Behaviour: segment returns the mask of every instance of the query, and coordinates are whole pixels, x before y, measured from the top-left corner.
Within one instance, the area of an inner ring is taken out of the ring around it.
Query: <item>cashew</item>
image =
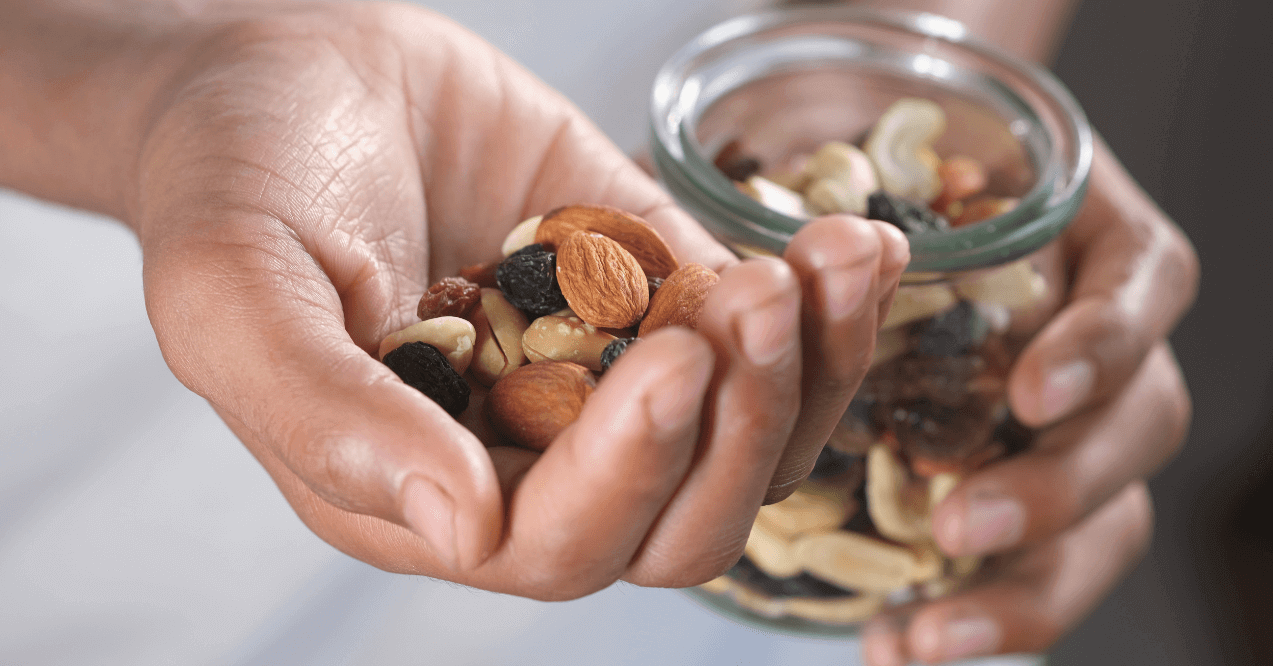
[[[975,302],[985,302],[998,304],[1011,309],[1018,309],[1034,305],[1045,297],[1047,289],[1045,279],[1036,272],[1028,259],[1022,259],[955,285],[958,295]]]
[[[753,176],[744,183],[736,183],[737,189],[767,208],[796,219],[807,220],[813,217],[806,208],[803,197],[798,193],[762,177],[758,176]]]
[[[870,158],[860,150],[846,143],[833,141],[825,144],[812,156],[805,169],[811,181],[804,192],[815,213],[821,214],[842,213],[865,215],[867,211],[867,200],[870,194],[879,189],[879,182]]]
[[[523,248],[534,243],[535,236],[543,216],[539,215],[525,220],[514,227],[505,238],[501,247],[502,255],[506,257]]]
[[[894,103],[880,117],[865,144],[865,151],[874,163],[883,189],[891,194],[923,202],[930,202],[939,195],[942,189],[942,181],[936,170],[941,161],[932,150],[931,144],[945,131],[946,120],[944,111],[933,101],[915,98],[903,98]]]
[[[854,501],[851,495],[852,489],[844,485],[822,484],[815,482],[806,482],[789,497],[783,501],[761,508],[757,518],[757,524],[763,524],[768,530],[790,539],[803,534],[833,530],[839,527],[851,517]]]
[[[875,444],[868,453],[867,464],[866,494],[868,511],[876,527],[882,535],[899,542],[912,544],[930,541],[931,533],[927,512],[918,511],[903,502],[903,488],[907,476],[905,468],[886,444]]]
[[[602,372],[601,355],[608,344],[616,338],[608,333],[601,331],[572,314],[567,316],[550,315],[538,318],[527,328],[522,337],[522,346],[527,358],[532,362],[548,360],[569,361],[585,366],[594,372]]]
[[[877,613],[884,606],[885,596],[876,594],[860,594],[861,595],[846,598],[818,599],[792,598],[787,600],[786,609],[788,614],[810,620],[834,624],[852,624],[866,619]]]
[[[727,576],[720,576],[698,586],[700,589],[713,594],[723,594],[729,590],[733,585],[732,581]]]
[[[929,513],[941,503],[958,484],[960,480],[960,476],[947,472],[936,474],[929,481],[928,495]]]
[[[880,327],[884,330],[937,315],[956,305],[958,300],[953,290],[944,284],[932,284],[930,285],[905,285],[898,289],[887,317]]]
[[[379,351],[380,359],[398,347],[409,342],[422,342],[433,346],[442,352],[457,373],[462,374],[467,370],[473,357],[474,344],[477,336],[474,326],[464,318],[446,316],[423,321],[391,334],[382,341]]]
[[[921,575],[927,575],[932,566],[908,548],[889,544],[871,537],[849,531],[838,531],[801,537],[795,542],[794,556],[808,573],[844,588],[886,594],[919,580]]]
[[[799,574],[802,570],[799,562],[795,560],[791,543],[785,534],[769,529],[763,521],[757,520],[753,525],[744,550],[745,555],[760,569],[767,574],[776,578],[788,578]]]

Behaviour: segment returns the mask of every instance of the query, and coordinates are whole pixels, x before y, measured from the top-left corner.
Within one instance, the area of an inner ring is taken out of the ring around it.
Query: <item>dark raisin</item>
[[[721,149],[714,161],[715,166],[733,181],[743,182],[761,171],[762,165],[760,161],[754,157],[744,153],[740,141],[734,140]]]
[[[762,571],[745,556],[726,574],[736,581],[774,598],[784,598],[797,597],[822,599],[851,597],[856,596],[856,592],[841,588],[804,573],[788,578],[774,578]]]
[[[609,343],[602,352],[600,362],[603,370],[608,370],[617,359],[621,355],[626,351],[629,345],[638,340],[638,338],[617,338]]]
[[[819,455],[809,476],[809,480],[818,480],[838,476],[854,469],[854,467],[862,463],[863,458],[843,452],[830,446],[825,446]]]
[[[938,460],[960,460],[983,448],[990,440],[992,421],[989,406],[976,399],[969,399],[964,404],[956,406],[941,404],[925,398],[899,401],[893,406],[894,432],[904,452]]]
[[[499,288],[510,303],[527,314],[532,320],[566,308],[567,302],[558,284],[556,276],[556,255],[548,251],[540,244],[531,244],[515,252],[501,262],[496,270],[496,280]]]
[[[877,535],[878,531],[867,509],[866,486],[862,482],[854,492],[853,497],[856,501],[858,509],[842,527],[846,530],[869,535]]]
[[[986,337],[989,331],[989,324],[980,316],[971,302],[963,300],[953,308],[919,325],[919,334],[916,349],[920,354],[938,357],[958,357],[963,356],[974,350]]]
[[[453,417],[458,417],[468,406],[471,390],[467,382],[461,377],[437,348],[422,342],[410,342],[400,346],[385,356],[383,362],[407,384],[415,388],[437,403]]]
[[[647,276],[647,281],[648,291],[650,299],[653,299],[654,295],[663,284],[665,279],[663,278]]]
[[[891,195],[881,190],[871,194],[868,198],[867,218],[888,222],[898,227],[908,234],[919,234],[950,229],[950,225],[948,220],[926,208],[915,204],[902,198]]]
[[[1034,436],[1033,430],[1021,423],[1009,412],[1005,419],[997,425],[992,435],[993,440],[1002,444],[1005,449],[1005,455],[1009,456],[1018,454],[1027,449],[1032,443]]]

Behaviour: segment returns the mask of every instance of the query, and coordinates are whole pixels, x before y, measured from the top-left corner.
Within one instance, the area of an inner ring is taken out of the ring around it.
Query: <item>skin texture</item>
[[[738,558],[760,503],[784,498],[804,476],[866,370],[875,335],[908,257],[904,239],[890,226],[837,215],[807,225],[778,260],[736,263],[562,97],[464,29],[423,9],[379,4],[99,2],[5,2],[0,65],[0,184],[117,216],[136,230],[144,252],[147,306],[165,358],[179,379],[210,402],[272,476],[302,520],[330,544],[376,566],[542,599],[575,599],[621,579],[650,586],[686,586],[712,579]],[[1023,421],[1046,428],[1037,450],[969,476],[936,510],[938,543],[950,553],[998,554],[980,585],[949,599],[892,612],[868,626],[864,647],[874,666],[1047,647],[1083,616],[1145,549],[1153,514],[1143,480],[1173,456],[1189,418],[1189,398],[1165,337],[1192,300],[1199,268],[1191,246],[1100,144],[1086,208],[1045,260],[1072,289],[1012,372],[1010,402]],[[611,204],[641,215],[657,226],[683,261],[699,261],[722,272],[696,333],[674,328],[649,337],[621,358],[576,422],[542,455],[498,445],[479,421],[481,394],[459,424],[371,358],[382,336],[413,322],[416,299],[432,281],[495,255],[507,230],[528,216],[579,200]],[[1032,58],[1046,54],[1069,3],[1037,0],[1038,37],[1019,49]],[[908,8],[946,9],[993,39],[1008,33],[959,13],[972,3],[907,3]]]

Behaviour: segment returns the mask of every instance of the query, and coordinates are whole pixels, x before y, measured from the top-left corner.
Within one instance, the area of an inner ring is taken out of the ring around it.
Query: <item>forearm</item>
[[[978,37],[1018,55],[1037,62],[1049,62],[1080,0],[854,0],[854,4],[870,7],[930,12],[950,17],[962,22]]]

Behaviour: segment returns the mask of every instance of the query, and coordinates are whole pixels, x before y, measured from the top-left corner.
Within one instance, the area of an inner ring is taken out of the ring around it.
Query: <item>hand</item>
[[[1098,142],[1088,201],[1054,250],[1057,265],[1072,272],[1067,302],[1020,355],[1009,380],[1009,398],[1015,414],[1028,425],[1042,429],[1033,449],[969,475],[933,512],[934,533],[939,545],[951,556],[999,554],[980,581],[967,591],[919,606],[899,609],[872,622],[865,631],[864,650],[872,666],[892,666],[910,658],[930,663],[982,655],[1045,650],[1082,619],[1145,551],[1152,531],[1152,504],[1144,481],[1175,455],[1187,429],[1191,406],[1183,377],[1165,338],[1194,299],[1199,268],[1191,244],[1128,175],[1103,143]]]
[[[904,236],[888,225],[847,217],[825,217],[800,232],[784,259],[739,262],[668,201],[668,197],[565,100],[485,43],[444,18],[412,7],[353,4],[278,7],[191,31],[201,36],[148,117],[132,216],[144,251],[147,306],[164,355],[179,380],[207,399],[273,478],[300,517],[315,533],[344,552],[386,570],[434,576],[483,588],[542,599],[581,597],[621,579],[650,586],[688,586],[715,578],[739,558],[760,503],[782,499],[803,479],[869,365],[877,322],[909,258]],[[432,281],[495,255],[506,231],[526,217],[572,202],[603,202],[639,214],[659,229],[683,261],[697,261],[721,270],[721,281],[707,301],[699,331],[663,330],[633,347],[602,381],[578,420],[542,455],[478,439],[480,409],[471,406],[462,426],[371,356],[383,336],[412,322],[416,301]]]

